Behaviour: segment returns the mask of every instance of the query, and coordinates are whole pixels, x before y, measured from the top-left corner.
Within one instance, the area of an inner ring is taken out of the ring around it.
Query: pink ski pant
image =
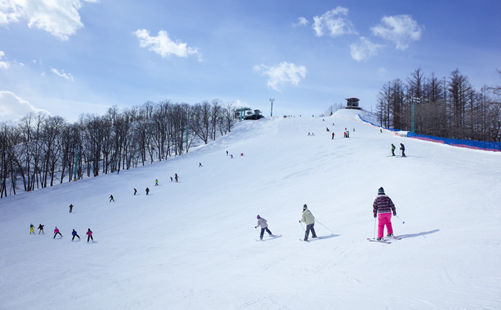
[[[386,225],[388,235],[389,234],[393,234],[393,231],[391,221],[391,213],[381,213],[379,214],[378,215],[378,238],[382,238],[384,234],[384,226]]]

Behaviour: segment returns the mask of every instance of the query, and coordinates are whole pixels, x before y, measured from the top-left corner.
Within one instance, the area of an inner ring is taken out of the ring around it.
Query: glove
[[[395,210],[393,213],[393,216],[396,216],[397,215]]]
[[[378,217],[376,216],[378,215],[374,215],[374,218]]]

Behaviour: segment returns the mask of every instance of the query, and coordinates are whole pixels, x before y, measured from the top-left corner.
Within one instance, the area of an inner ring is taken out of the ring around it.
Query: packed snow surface
[[[128,171],[86,179],[0,200],[0,309],[501,309],[501,154],[453,147],[400,137],[360,122],[353,111],[343,110],[328,118],[304,117],[240,122],[231,134],[186,155]],[[392,217],[394,231],[403,239],[387,244],[366,241],[374,235],[373,202],[381,185],[392,199],[402,220]],[[315,227],[318,235],[326,238],[303,243],[304,227],[298,222],[305,202],[317,220]],[[259,242],[259,231],[254,228],[258,214],[267,219],[271,231],[282,237]],[[405,145],[408,158],[390,157],[390,143]],[[45,224],[45,235],[28,235],[29,224]],[[63,239],[52,239],[52,231],[56,225],[62,230]],[[94,231],[95,243],[86,243],[87,227]],[[71,242],[71,231],[74,227],[83,240]],[[179,183],[169,181],[175,172],[179,174]],[[345,128],[350,129],[350,138],[342,138]],[[108,195],[113,194],[116,201],[109,204]],[[73,214],[68,212],[69,203],[74,205]],[[145,187],[151,188],[150,196],[145,194]],[[133,197],[134,186],[140,192]],[[157,177],[161,185],[153,186]],[[226,150],[235,157],[226,156]]]

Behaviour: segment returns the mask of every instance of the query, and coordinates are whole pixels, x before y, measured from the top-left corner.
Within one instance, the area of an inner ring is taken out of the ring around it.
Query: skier
[[[326,131],[329,132],[330,131],[328,127],[326,127]]]
[[[402,157],[406,157],[405,152],[405,148],[404,144],[400,143],[400,149],[402,152]]]
[[[389,238],[393,236],[393,231],[391,222],[391,218],[392,212],[395,217],[396,215],[396,209],[391,199],[387,196],[385,194],[383,187],[378,188],[378,196],[375,200],[373,204],[373,212],[374,218],[378,217],[378,231],[377,240],[382,240],[384,233],[384,226],[386,226]]]
[[[241,153],[240,156],[243,157],[244,155],[244,153]]]
[[[331,135],[331,140],[334,140],[335,134],[333,131]]]
[[[394,144],[391,144],[391,148],[392,156],[395,156],[394,150],[395,152],[395,148]]]
[[[171,175],[170,180],[172,183],[173,181],[173,177]]]
[[[109,202],[114,202],[114,198],[112,194],[110,194],[109,199],[110,199]]]
[[[178,181],[178,175],[176,172],[174,177],[177,184]]]
[[[231,159],[233,159],[233,154],[230,155]]]
[[[383,132],[381,127],[380,130],[381,135]]]
[[[311,136],[311,133],[309,131],[307,135],[310,136]]]
[[[86,234],[87,234],[88,238],[87,237],[87,242],[91,241],[90,240],[94,241],[93,238],[92,234],[94,233],[89,229],[91,228],[88,228],[88,230]]]
[[[74,206],[71,204],[69,206],[69,213],[72,213],[72,210]]]
[[[199,162],[199,167],[203,167],[201,162]]]
[[[229,153],[227,149],[226,151],[226,155],[227,157]]]
[[[137,193],[137,189],[135,187],[134,189],[134,195],[138,194]]]
[[[39,230],[38,234],[42,233],[43,234],[44,234],[44,230],[42,229],[44,229],[44,225],[40,224],[39,223],[38,230]]]
[[[349,130],[347,130],[346,133],[346,137],[349,138]]]
[[[73,238],[72,236],[72,241],[73,241],[75,237],[79,237],[78,238],[80,241],[80,237],[77,233],[75,229],[73,229],[72,234]]]
[[[33,224],[30,224],[29,232],[31,236],[31,234],[35,234],[35,229]]]
[[[347,138],[347,134],[345,130],[344,133],[344,138]]]
[[[308,241],[309,232],[311,231],[312,233],[312,238],[317,238],[316,231],[315,233],[314,227],[315,219],[311,212],[308,209],[306,204],[304,204],[303,209],[302,217],[299,221],[299,223],[304,222],[306,225],[306,229],[305,234],[304,241]]]
[[[150,189],[148,187],[145,189],[146,195],[149,195]]]
[[[159,184],[159,182],[157,178],[155,181],[155,186],[158,186]]]
[[[261,241],[263,238],[264,232],[266,231],[270,236],[274,236],[270,230],[268,229],[268,225],[266,219],[263,218],[258,215],[257,216],[258,222],[256,226],[255,227],[256,229],[259,225],[261,227],[260,238]]]
[[[63,237],[61,233],[60,232],[60,231],[57,227],[57,225],[54,230],[54,235],[53,239],[55,239],[58,234],[61,238]]]

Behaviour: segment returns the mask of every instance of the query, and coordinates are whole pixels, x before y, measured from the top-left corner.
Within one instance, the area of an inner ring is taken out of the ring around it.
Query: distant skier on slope
[[[114,198],[112,194],[110,194],[109,198],[109,202],[114,202]]]
[[[74,206],[71,204],[69,206],[69,213],[72,213],[72,210]]]
[[[203,167],[202,163],[200,161],[199,163],[199,167]]]
[[[395,217],[396,215],[396,209],[391,199],[387,196],[385,194],[383,187],[378,188],[378,195],[373,204],[373,212],[374,218],[378,217],[378,231],[377,240],[382,240],[384,233],[384,228],[386,225],[388,236],[393,237],[393,231],[391,222],[391,218],[392,212]]]
[[[54,228],[54,234],[53,239],[55,239],[58,234],[61,238],[63,237],[61,233],[60,232],[60,231],[57,226]]]
[[[260,240],[264,239],[263,238],[264,232],[266,231],[270,236],[274,236],[270,230],[269,231],[268,225],[266,219],[263,218],[258,215],[257,216],[258,222],[256,226],[254,227],[256,228],[260,226],[261,228],[260,236]]]
[[[88,243],[90,240],[94,241],[93,238],[93,233],[90,229],[89,227],[88,230],[86,234],[88,236],[87,241]]]
[[[334,140],[335,134],[333,131],[331,135],[331,140]]]
[[[177,173],[176,172],[174,177],[175,179],[176,184],[177,183],[179,178]]]
[[[134,189],[134,195],[138,194],[137,193],[137,189],[135,187]]]
[[[38,229],[38,234],[40,234],[40,233],[44,234],[44,225],[40,224],[39,224]]]
[[[31,236],[31,234],[35,234],[35,229],[33,224],[30,224],[29,232]]]
[[[400,143],[400,149],[402,153],[402,157],[406,157],[405,152],[405,147],[403,143]]]
[[[395,156],[395,153],[394,153],[396,146],[395,148],[394,144],[391,144],[391,148],[392,156]]]
[[[70,241],[72,241],[76,238],[74,237],[78,237],[79,241],[80,239],[80,237],[74,228],[72,231],[72,240]]]
[[[304,204],[303,208],[302,217],[300,221],[299,219],[299,223],[304,222],[306,225],[306,229],[305,233],[304,242],[308,240],[310,230],[312,234],[312,238],[317,238],[316,232],[315,232],[314,228],[315,218],[309,210],[306,204]]]
[[[157,178],[155,181],[155,186],[158,186],[159,184],[159,182]]]
[[[149,195],[150,189],[148,187],[145,189],[146,195]]]

